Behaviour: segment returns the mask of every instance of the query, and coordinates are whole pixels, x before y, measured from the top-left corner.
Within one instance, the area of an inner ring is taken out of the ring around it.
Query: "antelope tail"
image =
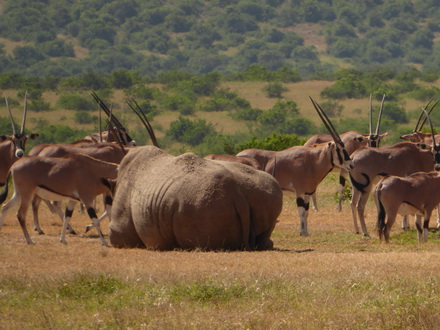
[[[9,173],[5,183],[4,187],[0,194],[0,204],[4,202],[6,200],[8,193],[9,179],[10,175]]]
[[[362,193],[365,193],[365,189],[364,188],[368,186],[370,184],[370,180],[369,176],[364,173],[362,173],[362,174],[366,180],[367,181],[366,184],[361,184],[363,183],[358,182],[354,179],[350,173],[349,173],[352,184],[354,187],[356,189]]]
[[[385,220],[386,214],[385,209],[381,201],[380,202],[380,198],[378,195],[378,204],[379,208],[378,213],[378,220],[377,224],[379,233],[379,236],[383,236],[381,234],[383,233],[385,226]]]

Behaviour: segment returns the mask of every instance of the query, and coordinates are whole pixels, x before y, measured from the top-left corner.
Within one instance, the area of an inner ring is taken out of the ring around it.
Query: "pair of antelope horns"
[[[24,134],[25,125],[26,121],[27,109],[27,90],[25,93],[24,108],[24,110],[23,119],[20,131],[20,135]],[[13,135],[16,135],[16,131],[15,124],[13,119],[12,114],[8,101],[8,100],[5,96],[6,107],[7,105],[10,120],[11,122],[13,133]]]
[[[119,129],[125,130],[125,129],[118,119],[112,114],[112,112],[98,96],[94,91],[92,91],[92,95],[97,103],[98,103],[100,107],[107,115],[110,119],[110,123],[115,126]]]
[[[127,101],[127,103],[134,112],[140,119],[143,124],[147,130],[150,136],[152,142],[154,146],[160,148],[156,137],[153,129],[148,119],[136,101],[132,98],[132,100],[131,100],[134,104],[134,105],[129,101]]]
[[[433,99],[431,98],[427,104],[423,107],[415,127],[413,131],[416,132],[420,132],[426,122],[426,121],[428,118],[428,116],[440,101],[440,99],[439,99],[434,103],[429,111],[426,111],[426,110],[429,106],[431,103]],[[423,122],[422,120],[423,117]]]
[[[386,96],[387,95],[383,94],[381,105],[377,122],[376,129],[374,135],[378,135],[380,131],[380,125],[383,111],[384,101]],[[370,94],[369,109],[369,134],[372,135],[373,135],[372,128],[372,114],[373,110],[372,105],[372,94]]]
[[[315,109],[335,142],[336,142],[343,145],[343,143],[339,135],[328,117],[323,110],[316,101],[314,101],[309,95],[309,97],[315,108]]]

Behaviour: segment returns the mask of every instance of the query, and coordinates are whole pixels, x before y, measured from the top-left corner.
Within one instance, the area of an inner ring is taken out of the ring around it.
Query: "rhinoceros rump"
[[[232,250],[243,249],[269,249],[273,247],[270,237],[282,207],[282,191],[276,180],[268,174],[238,163],[205,160],[191,153],[175,157],[155,147],[149,146],[135,149],[129,152],[120,165],[113,206],[109,233],[111,244],[116,247],[146,247],[151,249],[168,250],[177,248],[186,249],[200,248],[205,249],[228,249]]]

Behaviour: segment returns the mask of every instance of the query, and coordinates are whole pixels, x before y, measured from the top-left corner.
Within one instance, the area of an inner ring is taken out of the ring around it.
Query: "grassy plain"
[[[299,223],[293,195],[285,192],[283,209],[272,237],[276,250],[261,252],[227,252],[177,251],[163,252],[134,249],[127,250],[102,247],[95,233],[83,233],[88,217],[75,211],[72,224],[80,235],[67,237],[68,245],[62,245],[58,240],[61,229],[60,221],[50,214],[45,206],[41,207],[41,222],[46,235],[38,236],[32,231],[31,216],[28,214],[28,226],[36,246],[27,246],[16,217],[8,217],[0,233],[0,329],[40,328],[51,329],[69,328],[106,329],[120,328],[147,329],[357,329],[373,328],[378,329],[411,328],[436,329],[440,321],[438,310],[440,299],[440,238],[437,232],[431,231],[428,244],[417,244],[415,230],[403,233],[397,223],[393,229],[392,240],[388,245],[380,243],[374,230],[375,208],[370,199],[367,209],[367,224],[372,238],[367,238],[354,234],[348,202],[344,203],[342,213],[336,213],[334,196],[337,173],[331,173],[318,188],[320,211],[310,213],[309,222],[310,237],[299,237]],[[107,234],[108,224],[106,219],[101,225]],[[431,227],[436,224],[432,218]]]

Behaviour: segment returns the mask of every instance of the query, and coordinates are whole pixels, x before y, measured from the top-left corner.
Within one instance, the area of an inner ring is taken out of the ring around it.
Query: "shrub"
[[[92,110],[97,109],[97,107],[96,103],[91,100],[89,100],[79,95],[73,94],[67,94],[61,96],[58,101],[57,104],[59,107],[64,108],[70,110]]]
[[[283,93],[289,90],[280,83],[276,82],[275,83],[271,83],[267,85],[262,89],[265,94],[270,98],[281,98]]]
[[[279,134],[273,133],[273,134],[263,139],[252,138],[251,140],[238,145],[236,147],[239,151],[250,148],[254,148],[268,150],[272,150],[277,151],[282,150],[298,145],[302,145],[305,143],[305,139],[300,139],[297,135],[293,134]]]
[[[92,116],[89,112],[85,111],[77,111],[74,116],[74,119],[75,123],[82,124],[96,123],[98,121],[98,117],[96,116]]]
[[[172,122],[169,129],[166,133],[166,136],[170,137],[176,141],[183,142],[188,144],[192,146],[195,146],[203,142],[206,137],[210,135],[214,135],[215,133],[214,127],[210,124],[206,124],[206,120],[199,119],[194,121],[187,119],[183,117],[179,117],[177,121]]]

